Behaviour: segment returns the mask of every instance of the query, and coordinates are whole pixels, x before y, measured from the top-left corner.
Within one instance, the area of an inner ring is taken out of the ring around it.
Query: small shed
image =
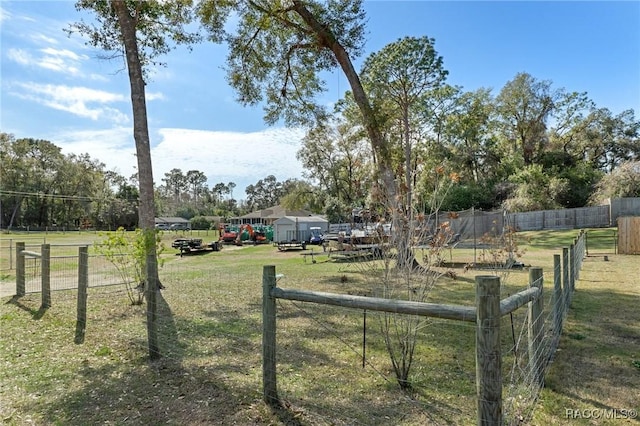
[[[284,216],[278,219],[274,223],[274,242],[278,243],[282,242],[301,241],[305,241],[309,240],[311,233],[310,229],[313,227],[319,227],[321,233],[326,233],[329,227],[329,221],[323,217],[312,215],[310,216]]]

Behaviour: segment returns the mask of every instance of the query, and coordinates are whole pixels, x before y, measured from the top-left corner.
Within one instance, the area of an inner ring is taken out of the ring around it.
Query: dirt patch
[[[8,296],[16,295],[15,294],[16,285],[15,282],[5,281],[0,281],[0,298]]]

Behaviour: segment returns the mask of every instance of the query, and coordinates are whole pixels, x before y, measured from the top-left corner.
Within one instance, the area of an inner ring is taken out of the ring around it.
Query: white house
[[[261,210],[255,211],[240,217],[234,218],[230,218],[229,222],[232,224],[273,225],[276,220],[286,216],[300,217],[313,216],[313,212],[298,209],[298,210],[287,209],[279,205]]]
[[[322,233],[327,233],[329,226],[329,221],[319,216],[310,215],[312,216],[284,216],[278,219],[274,223],[274,242],[278,243],[296,241],[308,241],[311,234],[309,229],[312,227],[319,227]]]

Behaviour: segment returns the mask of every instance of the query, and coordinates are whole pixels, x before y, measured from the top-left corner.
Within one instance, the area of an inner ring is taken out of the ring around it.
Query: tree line
[[[279,182],[272,174],[245,188],[245,198],[237,201],[234,182],[218,183],[208,188],[205,171],[172,169],[153,188],[155,214],[191,218],[199,216],[231,217],[278,204],[326,214],[332,222],[347,219],[353,208],[375,208],[378,196],[392,188],[406,206],[424,211],[440,208],[448,210],[505,208],[511,211],[580,207],[613,196],[638,196],[639,123],[631,109],[616,114],[595,104],[586,93],[565,90],[522,71],[495,93],[486,87],[471,91],[448,83],[444,58],[438,54],[433,37],[404,37],[367,56],[360,71],[349,64],[363,46],[363,13],[360,1],[330,2],[334,10],[296,1],[288,9],[262,2],[203,2],[194,10],[180,4],[147,2],[135,10],[142,67],[177,44],[202,42],[201,34],[185,32],[183,25],[199,19],[210,41],[229,43],[228,78],[243,104],[264,104],[266,122],[305,126],[308,130],[297,156],[305,171],[302,177]],[[94,226],[108,228],[136,226],[140,196],[138,175],[127,178],[105,169],[105,165],[85,154],[64,156],[52,142],[16,138],[2,133],[1,226]],[[312,99],[322,86],[316,71],[340,66],[351,84],[332,112]],[[93,9],[103,22],[100,28],[80,21],[72,29],[88,36],[118,25],[114,5],[86,0],[77,3],[78,8]],[[224,34],[223,23],[233,9],[242,18],[235,34]],[[123,51],[121,38],[94,38],[94,43],[108,50]],[[144,21],[147,13],[162,14],[173,26],[154,27],[156,21]],[[325,31],[332,25],[345,31],[334,41],[335,33]],[[313,26],[322,20],[328,26],[324,30]],[[384,181],[382,170],[393,179]],[[270,16],[280,20],[262,22]]]
[[[392,91],[394,82],[375,74],[375,66],[395,66],[395,76],[403,74],[417,80],[417,74],[410,66],[402,67],[396,57],[382,58],[374,53],[362,72],[376,98],[376,110],[385,122],[385,131],[390,139],[395,173],[405,192],[413,192],[410,202],[425,212],[437,207],[446,210],[464,210],[472,207],[487,210],[503,208],[513,212],[576,207],[599,203],[607,198],[640,196],[640,123],[631,109],[615,114],[606,108],[597,106],[586,94],[553,87],[551,81],[539,80],[527,73],[519,73],[495,94],[484,88],[471,91],[447,84],[444,78],[435,78],[432,74],[447,75],[441,67],[413,85],[429,89],[411,94],[409,83],[403,84],[396,94]],[[352,97],[348,94],[341,101],[330,125],[317,127],[308,133],[298,154],[307,178],[315,184],[315,191],[308,194],[313,198],[324,197],[324,210],[347,210],[354,205],[364,206],[370,203],[374,181],[375,162],[362,131],[361,119],[354,111]],[[407,39],[389,45],[396,56]],[[453,174],[456,180],[443,191],[442,183]],[[376,61],[390,61],[386,63],[367,66]],[[419,53],[408,51],[405,56]]]
[[[16,138],[13,134],[0,133],[0,229],[28,228],[33,229],[51,228],[72,229],[88,228],[114,230],[118,228],[133,229],[138,226],[139,193],[136,174],[127,177],[106,168],[105,164],[86,153],[65,155],[52,141],[29,138]],[[304,183],[294,178],[280,182],[272,174],[244,188],[245,197],[238,201],[235,182],[220,182],[210,186],[205,172],[197,170],[184,171],[175,168],[164,174],[159,183],[154,186],[156,211],[159,216],[176,216],[193,220],[199,228],[212,226],[210,216],[228,218],[276,205],[286,195]]]
[[[640,123],[630,109],[614,115],[609,109],[596,106],[585,93],[571,92],[525,73],[519,73],[496,94],[483,88],[468,92],[446,83],[446,74],[440,57],[433,85],[415,97],[415,110],[406,116],[411,125],[403,129],[403,122],[394,117],[394,109],[409,103],[399,96],[394,105],[388,93],[380,93],[381,104],[376,108],[389,116],[388,136],[395,139],[394,152],[396,176],[414,187],[413,201],[427,210],[437,206],[446,210],[463,210],[471,207],[488,210],[499,208],[518,211],[579,207],[600,202],[609,197],[640,196]],[[348,220],[353,208],[370,208],[375,187],[375,161],[354,110],[351,94],[346,92],[327,123],[309,130],[297,154],[305,170],[300,179],[288,179],[282,182],[269,175],[244,189],[244,199],[236,199],[234,182],[221,182],[208,187],[205,171],[175,169],[164,174],[154,191],[157,215],[187,218],[214,216],[227,218],[280,204],[295,208],[306,208],[338,222]],[[107,169],[104,164],[87,153],[64,155],[53,142],[28,138],[16,139],[12,134],[0,133],[1,186],[0,195],[2,228],[59,226],[69,228],[94,227],[102,229],[133,228],[138,224],[138,194],[136,174],[128,178]],[[371,70],[370,91],[375,93],[385,86],[385,81]],[[442,191],[445,169],[456,174],[455,182]],[[371,56],[365,66],[364,76],[380,58],[380,53]],[[386,46],[397,54],[407,39]],[[424,50],[424,46],[412,52],[404,52],[407,57]],[[431,39],[414,40],[418,43],[434,43]]]
[[[139,193],[136,174],[126,177],[109,169],[98,159],[93,159],[88,153],[65,155],[52,141],[29,138],[16,138],[12,134],[0,133],[0,227],[4,229],[19,228],[63,228],[67,229],[90,228],[115,230],[119,227],[133,229],[138,226]],[[216,216],[227,218],[274,205],[290,188],[294,180],[279,182],[272,174],[245,188],[246,199],[238,201],[234,196],[235,182],[218,183],[208,187],[206,173],[198,170],[181,171],[177,167],[164,174],[159,185],[154,185],[156,210],[160,216],[177,216],[189,219],[196,217]]]

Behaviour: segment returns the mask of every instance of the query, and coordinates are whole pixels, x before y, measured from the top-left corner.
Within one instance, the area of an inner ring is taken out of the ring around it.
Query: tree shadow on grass
[[[42,319],[42,318],[49,308],[45,306],[41,305],[37,310],[26,305],[19,300],[23,297],[15,295],[5,303],[11,304],[28,313],[31,314],[34,320],[38,320]]]
[[[21,408],[21,412],[42,412],[47,424],[81,425],[110,423],[139,425],[166,424],[184,425],[189,424],[236,424],[234,417],[243,410],[247,395],[255,397],[255,390],[229,387],[225,376],[229,366],[185,364],[186,349],[192,333],[200,333],[202,329],[185,327],[185,319],[176,321],[169,305],[162,294],[157,294],[157,324],[161,356],[158,360],[150,361],[147,354],[124,363],[107,348],[96,357],[88,356],[71,375],[68,385],[72,392],[63,392],[43,409],[36,401],[26,401]],[[135,345],[142,342],[131,342]]]
[[[168,354],[173,361],[181,364],[184,354],[184,345],[180,340],[178,336],[178,331],[176,325],[176,321],[172,312],[171,308],[163,296],[162,291],[158,291],[156,298],[158,335],[159,337],[159,344],[161,352],[160,356],[168,357],[162,354],[170,350]]]
[[[634,362],[640,352],[640,313],[637,309],[638,297],[627,293],[620,293],[607,288],[599,289],[578,287],[575,294],[566,320],[560,342],[560,350],[556,355],[546,378],[547,388],[566,397],[598,408],[632,408],[640,385],[640,376]],[[617,399],[618,404],[614,407],[610,405]]]
[[[283,398],[280,406],[271,408],[262,402],[260,393],[261,385],[259,378],[261,325],[257,313],[220,308],[177,317],[163,294],[157,297],[160,348],[163,356],[157,361],[149,362],[145,350],[134,350],[134,356],[124,360],[115,353],[90,354],[92,350],[79,357],[74,367],[64,373],[65,390],[47,398],[46,404],[35,399],[26,399],[19,408],[21,413],[39,413],[46,424],[80,425],[109,423],[138,425],[161,424],[179,425],[212,424],[284,424],[288,425],[349,424],[353,412],[367,416],[367,424],[387,424],[406,415],[397,401],[404,398],[399,391],[387,390],[381,402],[374,383],[364,395],[347,391],[344,398],[323,398],[327,391],[325,381],[311,381],[307,388],[299,389],[295,387],[284,390],[295,394],[290,400]],[[322,349],[309,347],[303,339],[291,335],[287,347],[280,347],[279,368],[290,367],[297,371],[311,371],[306,364],[331,367],[336,360]],[[440,406],[437,401],[420,403],[421,407],[409,404],[408,409],[418,416],[426,416],[426,411],[434,409],[445,414],[452,406]],[[113,336],[123,345],[145,346],[140,336],[131,338],[116,332]],[[326,332],[310,326],[305,336],[306,342],[326,338]],[[198,353],[194,347],[207,340],[215,343]],[[116,330],[118,320],[109,317],[109,324]],[[97,344],[112,345],[107,340]],[[52,370],[59,368],[54,361]],[[334,386],[342,386],[339,379]],[[243,375],[250,378],[238,380]]]
[[[174,359],[164,358],[149,364],[121,365],[114,363],[95,367],[89,362],[84,362],[77,372],[77,377],[85,385],[74,392],[64,394],[61,398],[47,406],[45,417],[52,424],[80,425],[113,423],[118,424],[148,425],[157,424],[217,424],[221,418],[234,415],[234,402],[229,400],[230,390],[208,369],[187,369]]]

